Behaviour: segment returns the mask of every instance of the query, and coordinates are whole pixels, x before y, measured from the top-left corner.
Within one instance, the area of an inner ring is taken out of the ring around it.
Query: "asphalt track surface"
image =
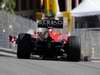
[[[44,60],[28,59],[18,59],[14,56],[15,57],[0,56],[0,75],[100,75],[100,62],[74,62],[60,61]]]
[[[78,62],[72,62],[64,61],[48,60],[43,60],[34,58],[28,59],[17,59],[16,54],[16,52],[11,50],[4,49],[0,49],[0,75],[100,75],[100,61],[98,62],[82,62],[84,61]]]

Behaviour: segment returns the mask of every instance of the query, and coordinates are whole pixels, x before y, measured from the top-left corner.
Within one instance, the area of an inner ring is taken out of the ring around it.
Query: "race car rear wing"
[[[51,27],[56,28],[63,28],[63,19],[58,20],[52,19],[45,19],[38,22],[38,27],[45,28]]]

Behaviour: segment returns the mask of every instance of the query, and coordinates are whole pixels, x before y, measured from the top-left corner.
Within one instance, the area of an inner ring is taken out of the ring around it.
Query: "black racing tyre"
[[[66,45],[65,46],[66,51],[67,55],[67,60],[70,61],[80,61],[81,59],[81,48],[80,43],[81,45],[79,38],[76,36],[70,36],[69,39],[69,43]]]
[[[30,58],[30,55],[32,47],[32,42],[31,35],[30,34],[22,33],[18,35],[17,44],[17,58],[27,59]]]
[[[30,57],[30,53],[26,51],[24,50],[26,49],[17,48],[17,58],[22,59],[29,59]]]

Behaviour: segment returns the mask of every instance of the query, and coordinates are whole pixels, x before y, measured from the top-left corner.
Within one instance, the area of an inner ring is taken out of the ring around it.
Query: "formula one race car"
[[[43,58],[41,59],[47,59],[51,58],[58,59],[62,59],[70,61],[80,61],[81,53],[80,46],[80,42],[78,38],[79,37],[73,36],[68,36],[67,34],[61,33],[58,31],[56,31],[56,29],[52,27],[48,27],[45,32],[33,32],[33,34],[24,33],[20,33],[18,36],[17,43],[17,57],[20,58],[30,58],[31,53],[32,54],[35,55],[39,55],[39,56]]]

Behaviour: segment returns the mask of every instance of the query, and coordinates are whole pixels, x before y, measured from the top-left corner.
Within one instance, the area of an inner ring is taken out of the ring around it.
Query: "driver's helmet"
[[[53,28],[51,27],[49,27],[48,30],[49,33],[53,31]]]
[[[43,29],[42,28],[38,28],[37,32],[43,32]]]

